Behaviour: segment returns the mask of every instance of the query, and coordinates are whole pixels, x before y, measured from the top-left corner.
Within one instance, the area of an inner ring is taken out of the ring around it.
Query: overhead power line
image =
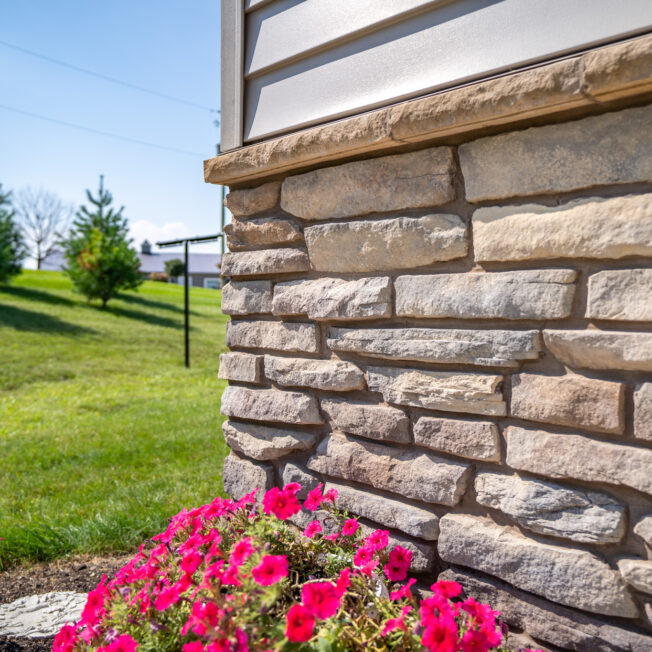
[[[95,134],[141,145],[188,155],[205,158],[203,154],[177,148],[161,145],[112,133],[99,130],[81,125],[71,123],[41,115],[6,105],[0,104],[0,108],[9,111],[67,127]]]
[[[0,40],[0,44],[6,47],[52,63],[91,76],[119,85],[164,99],[211,112],[219,112],[219,110],[188,100],[149,89],[99,73],[62,61],[4,41]]]

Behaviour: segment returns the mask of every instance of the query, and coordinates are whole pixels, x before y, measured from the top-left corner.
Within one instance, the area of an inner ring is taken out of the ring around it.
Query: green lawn
[[[26,272],[8,286],[0,286],[0,569],[23,560],[42,560],[72,553],[128,550],[166,525],[166,519],[184,506],[200,504],[222,492],[221,465],[227,450],[221,434],[219,408],[224,382],[217,379],[219,353],[224,350],[226,319],[220,311],[221,292],[191,289],[191,370],[183,368],[183,288],[173,285],[146,281],[138,292],[124,293],[103,310],[71,292],[69,281],[59,272]]]

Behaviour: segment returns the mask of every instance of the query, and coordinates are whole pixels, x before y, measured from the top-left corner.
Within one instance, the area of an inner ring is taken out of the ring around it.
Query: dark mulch
[[[40,563],[30,566],[22,566],[0,573],[0,603],[8,603],[22,597],[56,591],[65,591],[88,592],[95,588],[105,573],[109,579],[130,559],[131,555],[119,555],[121,556],[99,557],[85,556],[51,562]],[[42,639],[12,638],[0,636],[0,652],[45,652],[52,649],[53,638]]]

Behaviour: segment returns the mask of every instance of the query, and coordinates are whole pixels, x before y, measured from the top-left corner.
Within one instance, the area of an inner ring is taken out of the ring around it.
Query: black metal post
[[[189,241],[185,239],[184,244],[184,318],[185,340],[185,364],[186,368],[190,368],[189,336],[189,257],[188,253],[189,247]]]

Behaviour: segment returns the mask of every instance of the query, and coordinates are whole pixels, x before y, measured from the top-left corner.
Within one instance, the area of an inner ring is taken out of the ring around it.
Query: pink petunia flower
[[[490,648],[490,645],[485,634],[481,631],[470,629],[464,634],[460,643],[460,648],[462,652],[488,652]]]
[[[252,569],[252,576],[257,583],[263,586],[267,586],[279,582],[288,575],[288,563],[287,558],[283,555],[265,555],[262,559],[260,564]]]
[[[421,640],[423,646],[432,652],[457,652],[458,648],[458,631],[456,623],[452,618],[443,617],[434,621],[426,627]]]
[[[398,589],[390,593],[390,599],[393,601],[404,599],[411,599],[412,595],[410,587],[417,582],[414,578],[410,578],[406,584]]]
[[[204,652],[204,645],[199,641],[195,641],[188,643],[184,644],[183,649],[182,647],[182,652]]]
[[[203,558],[201,554],[194,549],[184,556],[180,564],[180,569],[185,573],[191,575],[194,573],[201,564],[203,560]]]
[[[62,628],[55,637],[53,644],[53,652],[73,652],[77,639],[76,628],[73,624],[67,623]]]
[[[337,499],[338,494],[338,490],[337,490],[333,488],[329,490],[324,494],[322,501],[323,502],[335,503]]]
[[[400,581],[405,579],[411,562],[413,553],[410,551],[400,546],[396,546],[390,551],[388,563],[384,566],[383,570],[390,581]]]
[[[329,618],[335,614],[340,606],[341,600],[335,585],[327,581],[321,582],[312,582],[303,586],[301,595],[302,599],[302,603],[316,618],[323,619]]]
[[[300,604],[295,604],[289,609],[286,620],[286,635],[290,642],[298,643],[308,641],[312,637],[315,623],[315,618],[306,607]]]
[[[129,635],[125,634],[120,636],[119,636],[111,643],[105,648],[106,652],[134,652],[138,646],[138,643]]]
[[[359,523],[354,519],[349,519],[345,521],[345,522],[342,528],[342,534],[345,536],[353,536],[359,528]]]
[[[176,584],[172,586],[169,586],[160,591],[153,602],[157,611],[164,611],[174,604],[178,602],[180,598],[180,592],[179,588]]]
[[[269,490],[263,498],[263,510],[265,514],[272,514],[281,520],[286,520],[301,510],[301,506],[297,499],[295,491],[287,491],[287,486],[282,491],[276,487]]]
[[[367,564],[373,560],[375,551],[371,546],[367,545],[362,545],[356,552],[354,556],[354,565],[357,567],[361,567]]]
[[[376,530],[365,538],[365,544],[369,546],[375,551],[381,550],[388,546],[389,540],[389,532],[386,530],[380,530]]]
[[[338,579],[336,583],[336,591],[338,596],[341,597],[344,595],[350,584],[351,568],[347,567],[341,571]]]
[[[441,580],[434,583],[431,587],[432,591],[441,595],[447,598],[452,598],[456,597],[461,594],[462,588],[458,582]]]
[[[385,626],[382,631],[382,636],[385,636],[395,630],[400,629],[404,631],[408,631],[407,626],[404,621],[405,617],[413,608],[409,606],[405,606],[402,610],[400,617],[387,620]]]
[[[324,483],[319,483],[314,489],[309,492],[305,501],[304,502],[304,507],[310,511],[316,511],[319,507],[323,499],[321,491]]]
[[[322,531],[321,523],[317,520],[313,520],[304,530],[302,534],[308,538],[311,538]]]
[[[245,537],[236,543],[230,556],[229,561],[233,566],[241,566],[251,555],[255,550],[250,537]]]

